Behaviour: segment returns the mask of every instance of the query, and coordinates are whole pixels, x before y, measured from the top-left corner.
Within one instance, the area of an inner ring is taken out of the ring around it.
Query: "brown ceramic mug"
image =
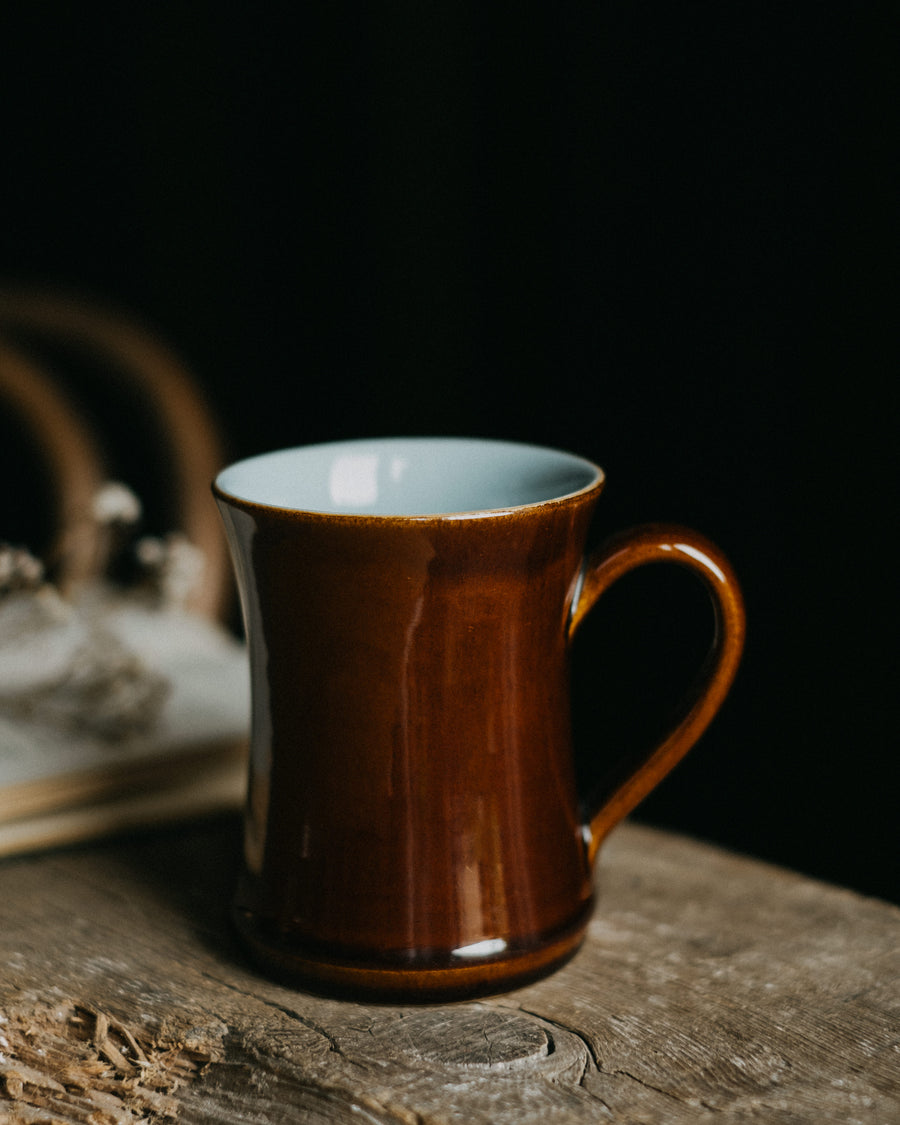
[[[511,987],[549,971],[578,949],[592,910],[592,868],[601,840],[661,779],[700,736],[728,692],[740,657],[745,619],[738,584],[720,551],[696,533],[676,526],[648,525],[615,537],[585,559],[587,528],[604,483],[603,470],[576,455],[516,443],[453,439],[384,439],[311,446],[263,455],[224,469],[214,484],[238,579],[250,652],[253,713],[243,872],[233,910],[240,933],[258,962],[277,975],[330,991],[411,999],[451,998]],[[604,795],[601,806],[583,811],[575,785],[570,732],[569,643],[586,613],[616,578],[639,565],[660,561],[678,563],[700,575],[715,605],[717,629],[699,686],[670,735]]]

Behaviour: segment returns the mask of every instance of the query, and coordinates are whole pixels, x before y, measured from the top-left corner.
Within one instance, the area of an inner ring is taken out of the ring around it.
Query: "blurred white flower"
[[[119,482],[110,481],[104,484],[94,495],[92,506],[92,515],[97,522],[104,525],[118,524],[123,525],[132,525],[138,522],[142,514],[142,505],[135,493],[127,486]]]

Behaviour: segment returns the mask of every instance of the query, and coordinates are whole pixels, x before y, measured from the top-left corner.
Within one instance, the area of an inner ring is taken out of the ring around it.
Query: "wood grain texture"
[[[625,824],[612,836],[599,860],[599,907],[583,950],[545,982],[475,1003],[422,1007],[350,1004],[281,988],[246,968],[231,939],[226,912],[237,855],[238,824],[231,818],[184,830],[5,862],[0,871],[0,1123],[254,1122],[318,1122],[429,1125],[446,1122],[491,1123],[659,1122],[889,1123],[900,1119],[900,914],[893,906],[674,836]]]

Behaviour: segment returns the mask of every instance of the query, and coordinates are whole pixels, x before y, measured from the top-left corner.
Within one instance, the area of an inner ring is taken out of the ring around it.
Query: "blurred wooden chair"
[[[89,433],[65,393],[29,353],[29,341],[54,340],[90,354],[110,378],[132,382],[158,423],[160,454],[171,466],[171,485],[184,535],[204,554],[205,576],[191,597],[192,608],[210,617],[221,613],[230,589],[230,571],[223,532],[209,492],[210,481],[222,466],[221,442],[212,415],[184,364],[161,340],[130,318],[72,297],[0,287],[0,393],[21,413],[50,462],[59,492],[60,545],[58,551],[62,586],[91,579],[102,561],[85,528],[85,515],[105,474],[96,436]]]
[[[26,545],[0,545],[0,853],[41,846],[236,804],[240,799],[249,708],[245,650],[221,624],[233,590],[224,534],[210,494],[210,482],[222,464],[221,442],[212,414],[186,367],[162,341],[130,318],[72,297],[0,287],[0,400],[14,413],[46,467],[54,499],[55,538],[40,558]],[[70,353],[79,357],[68,377],[86,363],[103,379],[130,386],[155,423],[154,452],[158,452],[176,525],[164,535],[137,537],[142,501],[130,485],[109,478],[111,439],[127,443],[138,419],[122,416],[113,435],[97,432],[58,369]],[[131,555],[130,582],[110,581],[110,564],[125,553]],[[13,493],[28,493],[30,481],[15,477],[6,484]],[[3,507],[0,499],[0,536],[3,540]]]

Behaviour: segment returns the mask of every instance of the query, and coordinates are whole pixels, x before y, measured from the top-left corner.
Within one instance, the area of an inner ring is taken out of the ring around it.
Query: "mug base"
[[[293,987],[321,995],[347,999],[405,1003],[468,1000],[521,987],[550,974],[568,961],[577,951],[584,938],[593,905],[588,903],[575,922],[536,945],[487,957],[466,959],[465,963],[451,963],[450,958],[429,958],[426,964],[409,963],[380,963],[373,959],[357,959],[306,948],[291,937],[279,932],[271,921],[237,905],[231,913],[235,929],[252,963],[267,975]]]

